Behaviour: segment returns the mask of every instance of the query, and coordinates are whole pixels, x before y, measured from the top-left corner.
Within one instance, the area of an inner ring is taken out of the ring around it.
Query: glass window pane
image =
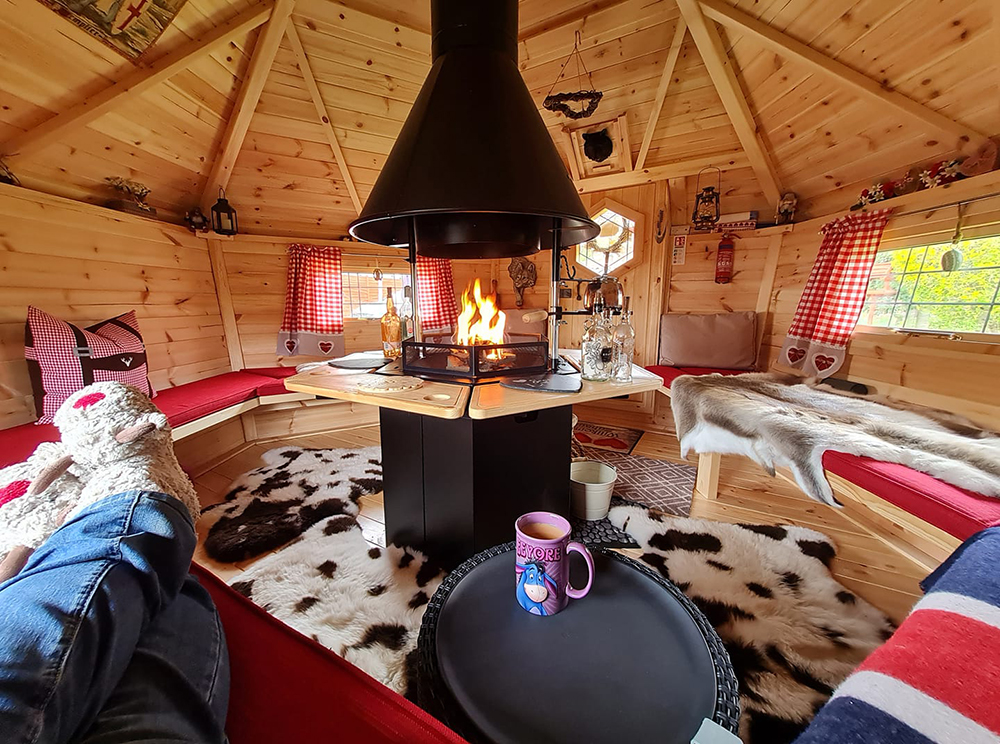
[[[911,301],[913,296],[914,290],[917,284],[918,275],[908,275],[902,278],[896,298],[898,302],[907,303]]]
[[[905,327],[916,329],[967,332],[981,332],[990,306],[984,305],[935,305],[913,305]]]
[[[925,254],[927,249],[923,247],[911,249],[908,261],[905,265],[905,271],[910,272],[919,271],[922,267]]]

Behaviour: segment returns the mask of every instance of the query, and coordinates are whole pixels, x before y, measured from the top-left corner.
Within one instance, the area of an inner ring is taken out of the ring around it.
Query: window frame
[[[645,215],[613,199],[605,197],[594,204],[589,210],[590,218],[594,219],[606,210],[610,210],[627,219],[633,223],[633,254],[631,258],[609,271],[609,275],[617,275],[634,267],[641,264],[645,235]],[[576,266],[594,276],[600,276],[601,272],[595,271],[578,260],[579,243],[573,247],[572,261]]]
[[[874,325],[869,325],[859,321],[852,336],[869,336],[874,337],[891,335],[898,336],[943,338],[951,340],[1000,345],[1000,332],[994,333],[982,331],[940,330]],[[988,324],[991,317],[1000,311],[1000,278],[998,278],[993,297],[992,302],[948,303],[923,303],[935,305],[951,304],[975,306],[986,305],[991,308],[987,315],[984,325]],[[879,253],[917,250],[951,244],[951,239],[925,241],[880,250]],[[904,304],[909,308],[913,306],[912,298],[916,293],[920,278],[924,273],[925,254],[917,271],[909,272],[904,271],[903,276],[909,275],[917,277],[911,297],[911,301]],[[958,271],[993,270],[1000,268],[1000,263],[995,266],[988,266],[960,269]],[[963,242],[999,237],[999,235],[979,235],[967,238]],[[925,273],[940,273],[940,270],[932,270]],[[868,299],[866,290],[865,303]]]

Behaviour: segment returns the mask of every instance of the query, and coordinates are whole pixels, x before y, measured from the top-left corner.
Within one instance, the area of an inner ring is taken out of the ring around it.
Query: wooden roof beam
[[[335,131],[332,126],[326,107],[312,71],[309,61],[294,23],[290,23],[285,31],[292,47],[324,133],[330,145],[334,158],[343,177],[353,204],[359,215],[362,209],[362,203],[354,181],[350,174],[347,162]]]
[[[950,136],[957,137],[960,145],[968,144],[975,148],[982,146],[987,138],[982,134],[896,91],[884,84],[832,58],[720,0],[700,0],[700,5],[705,16],[736,31],[747,35],[787,58],[807,65],[814,71],[885,107],[891,107],[922,123]]]
[[[782,194],[775,167],[767,150],[725,48],[717,27],[706,19],[698,0],[677,0],[678,5],[734,128],[767,199],[773,204],[777,204]]]
[[[296,0],[276,0],[268,22],[259,35],[235,102],[227,123],[220,146],[216,154],[201,200],[203,210],[207,214],[217,197],[218,191],[228,186],[234,166],[244,142],[250,123],[287,26]]]
[[[85,126],[123,103],[136,97],[189,66],[191,62],[238,35],[244,34],[266,22],[271,14],[271,3],[254,6],[225,23],[215,27],[201,36],[186,43],[160,58],[147,67],[140,67],[98,93],[77,104],[28,131],[9,139],[0,146],[0,152],[7,158],[21,157],[32,154],[64,138],[70,132]]]
[[[724,169],[744,167],[749,164],[746,153],[741,151],[732,152],[714,153],[636,170],[583,178],[573,181],[579,194],[585,193],[618,189],[697,174],[704,167],[717,167]]]
[[[660,115],[686,33],[687,27],[683,19],[679,18],[673,37],[655,95],[653,105],[634,168],[639,171],[644,167],[645,162]]]

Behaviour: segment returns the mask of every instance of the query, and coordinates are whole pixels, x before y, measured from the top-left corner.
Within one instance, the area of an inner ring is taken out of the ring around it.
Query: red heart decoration
[[[285,341],[284,345],[289,353],[293,353],[297,346],[297,342],[290,339]]]
[[[318,346],[321,352],[325,354],[329,354],[333,348],[333,344],[330,342],[319,342]]]
[[[836,360],[832,357],[823,355],[816,355],[813,361],[817,369],[821,371],[825,371],[833,365]]]
[[[806,354],[805,350],[796,347],[792,347],[787,350],[786,354],[789,360],[794,364],[801,360]]]
[[[574,435],[577,441],[583,443],[591,443],[591,438],[586,434],[582,432],[574,432]]]
[[[106,395],[98,392],[99,393],[91,393],[80,397],[73,405],[73,409],[84,409],[99,402],[104,399],[105,399]]]
[[[610,447],[614,449],[624,450],[627,449],[627,444],[616,438],[605,438],[603,439],[598,439],[593,442],[594,444],[599,446]]]
[[[0,506],[24,495],[30,486],[30,481],[24,480],[19,480],[12,482],[0,489]]]

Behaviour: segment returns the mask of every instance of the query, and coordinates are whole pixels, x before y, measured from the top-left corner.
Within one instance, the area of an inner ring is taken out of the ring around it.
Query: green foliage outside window
[[[962,241],[956,246],[949,243],[879,252],[876,258],[859,324],[885,327],[972,333],[1000,333],[1000,236]],[[963,254],[958,270],[947,272],[942,269],[942,255],[956,247]]]

